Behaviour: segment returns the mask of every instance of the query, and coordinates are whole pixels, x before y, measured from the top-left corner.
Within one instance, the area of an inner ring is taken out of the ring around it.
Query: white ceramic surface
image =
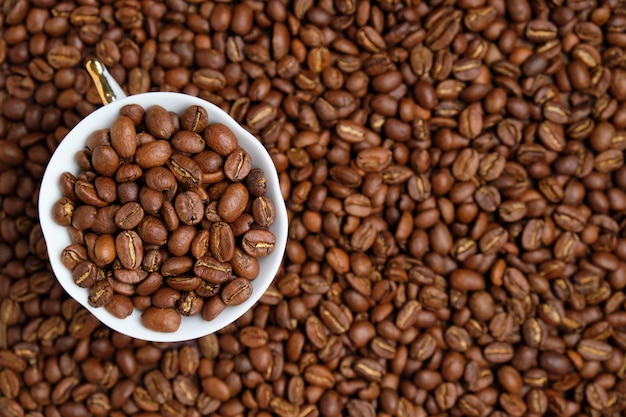
[[[276,170],[268,153],[260,142],[218,107],[202,99],[180,93],[154,92],[122,98],[102,107],[82,120],[62,141],[53,155],[46,169],[41,185],[39,200],[39,213],[41,226],[46,243],[52,268],[59,282],[69,294],[91,312],[102,322],[111,328],[134,338],[152,341],[181,341],[193,339],[215,332],[239,318],[257,302],[272,282],[281,264],[287,240],[288,219],[284,201],[281,194]],[[155,332],[146,328],[141,324],[139,311],[135,310],[132,315],[124,319],[118,319],[102,308],[92,308],[87,301],[88,291],[77,286],[73,281],[71,272],[61,263],[61,251],[71,243],[67,228],[57,225],[52,219],[52,206],[62,196],[58,180],[66,170],[77,176],[79,169],[75,161],[75,154],[84,148],[85,141],[88,135],[95,130],[110,127],[123,105],[135,103],[147,108],[157,104],[180,114],[191,105],[201,105],[208,111],[210,123],[218,122],[227,125],[236,135],[240,144],[251,156],[254,168],[263,168],[267,178],[268,195],[274,200],[277,212],[276,221],[269,229],[276,235],[276,244],[273,253],[265,257],[259,258],[260,274],[252,283],[254,289],[251,298],[241,305],[228,307],[213,321],[205,321],[199,316],[183,318],[178,332],[168,333]]]

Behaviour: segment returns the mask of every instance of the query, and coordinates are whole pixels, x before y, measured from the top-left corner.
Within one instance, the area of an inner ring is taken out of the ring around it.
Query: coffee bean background
[[[621,0],[469,0],[447,1],[254,0],[237,3],[194,0],[116,0],[96,1],[5,0],[0,19],[0,416],[9,416],[301,416],[621,416],[626,408],[626,240],[624,230],[626,203],[626,60],[626,4]],[[289,239],[284,265],[271,288],[252,311],[219,333],[183,344],[151,344],[110,331],[65,295],[51,273],[36,213],[39,182],[49,157],[71,127],[102,104],[83,66],[86,57],[99,57],[129,95],[154,90],[179,91],[205,98],[223,108],[261,139],[274,159],[290,214]]]

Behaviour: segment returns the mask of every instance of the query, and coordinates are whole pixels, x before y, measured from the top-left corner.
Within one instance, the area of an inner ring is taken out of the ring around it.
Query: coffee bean
[[[450,276],[451,282],[451,286],[456,289],[464,291],[470,291],[483,290],[485,287],[485,282],[484,277],[474,271],[462,269],[453,271]]]
[[[228,156],[232,152],[238,147],[238,141],[232,132],[224,125],[217,123],[208,125],[204,132],[204,139],[208,147],[224,157]]]
[[[172,137],[170,141],[173,148],[181,152],[192,154],[202,152],[205,148],[205,143],[203,138],[198,134],[192,131],[184,130],[175,133]]]
[[[141,316],[141,322],[148,329],[161,332],[173,332],[177,330],[180,325],[181,319],[179,314],[174,309],[168,308],[164,308],[150,307],[143,312]]]
[[[239,217],[244,211],[248,202],[249,193],[246,187],[240,183],[233,183],[224,192],[219,201],[217,209],[219,215],[226,223],[231,223]]]
[[[114,294],[108,304],[105,305],[106,310],[116,317],[122,319],[130,315],[133,311],[133,305],[131,301],[128,297],[122,295]]]
[[[216,259],[210,256],[205,256],[196,260],[194,267],[194,273],[198,276],[209,282],[217,284],[227,281],[230,277],[232,270],[232,268],[230,264],[217,261]]]
[[[595,360],[602,361],[608,359],[610,356],[610,352],[611,350],[609,345],[603,342],[594,340],[581,340],[577,347],[577,350],[584,359],[589,360]]]
[[[72,272],[73,279],[75,283],[79,286],[83,288],[88,288],[92,286],[95,282],[98,277],[98,269],[94,263],[87,261],[79,263]]]
[[[111,145],[120,157],[125,158],[130,158],[135,154],[137,147],[135,124],[131,119],[125,116],[119,116],[113,123],[111,127],[110,134]]]
[[[200,223],[204,216],[204,205],[200,197],[194,191],[184,191],[176,196],[175,203],[174,205],[176,214],[182,223],[191,226]]]
[[[113,296],[113,289],[109,283],[105,280],[101,280],[95,282],[89,289],[89,293],[88,300],[90,305],[94,307],[101,307],[107,305],[110,301]]]
[[[221,297],[217,296],[212,297],[207,299],[204,305],[201,313],[204,320],[210,321],[216,318],[219,314],[223,312],[227,305],[224,302]]]
[[[171,117],[167,110],[161,106],[155,105],[145,110],[144,118],[147,130],[158,139],[169,139],[176,130]]]
[[[252,167],[252,161],[250,155],[246,151],[239,147],[228,155],[224,163],[224,173],[227,178],[232,181],[240,181],[245,178],[249,174]]]
[[[197,186],[201,183],[202,175],[202,171],[198,164],[190,158],[181,154],[173,154],[167,162],[167,167],[179,183],[186,188],[193,188]]]
[[[235,250],[235,237],[231,228],[227,223],[222,222],[212,223],[210,230],[209,247],[214,257],[220,262],[228,262],[233,258]]]
[[[253,290],[250,281],[244,278],[235,278],[230,282],[223,287],[221,295],[223,302],[227,305],[238,305],[246,301],[251,295]]]
[[[181,126],[184,130],[196,132],[202,132],[207,126],[209,122],[209,117],[206,111],[207,110],[200,106],[190,106],[185,110],[181,116]]]
[[[133,269],[137,268],[142,264],[143,258],[143,243],[137,233],[131,230],[129,231],[125,231],[118,234],[115,240],[115,248],[117,256],[124,268]]]
[[[120,165],[120,157],[114,149],[113,147],[106,145],[99,145],[94,148],[91,157],[91,163],[96,171],[101,174],[109,177],[113,176]]]
[[[140,145],[137,149],[134,158],[136,164],[143,169],[147,169],[162,166],[168,161],[172,153],[172,149],[170,143],[164,140],[157,140]]]

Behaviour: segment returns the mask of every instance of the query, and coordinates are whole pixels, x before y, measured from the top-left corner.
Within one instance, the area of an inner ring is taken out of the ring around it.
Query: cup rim
[[[135,338],[156,342],[171,342],[195,339],[215,332],[235,321],[256,304],[269,287],[280,269],[286,248],[288,225],[288,217],[278,178],[278,174],[269,154],[260,141],[219,107],[201,98],[181,93],[167,92],[148,92],[121,98],[94,111],[79,122],[60,143],[50,159],[42,178],[38,206],[41,227],[53,273],[65,291],[103,323],[112,329]],[[104,308],[92,308],[87,301],[87,290],[76,285],[69,270],[62,264],[60,256],[61,250],[70,243],[69,234],[66,227],[58,225],[52,220],[52,206],[62,196],[59,184],[61,173],[69,171],[77,175],[79,169],[74,159],[75,153],[84,147],[86,135],[98,129],[110,127],[114,119],[124,105],[137,103],[146,108],[156,104],[179,114],[190,105],[199,105],[205,108],[209,115],[209,123],[221,122],[233,131],[244,149],[251,155],[254,167],[263,168],[268,182],[268,194],[274,201],[276,208],[276,220],[269,229],[276,235],[275,250],[269,255],[259,259],[260,269],[259,276],[252,281],[253,293],[250,299],[238,306],[229,306],[217,317],[211,321],[205,321],[199,315],[191,317],[182,317],[182,322],[178,331],[170,333],[156,332],[146,328],[141,324],[139,311],[135,308],[132,315],[124,319],[117,319]]]

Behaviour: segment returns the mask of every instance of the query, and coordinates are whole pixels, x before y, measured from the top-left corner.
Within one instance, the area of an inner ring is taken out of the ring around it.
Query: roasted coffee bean
[[[232,258],[230,262],[232,269],[234,275],[251,280],[257,277],[260,271],[258,260],[256,257],[248,255],[240,248],[236,247]]]
[[[157,105],[154,105],[145,110],[144,119],[148,132],[158,139],[168,139],[175,133],[175,125],[169,112],[161,106]]]
[[[171,145],[174,149],[184,153],[193,154],[201,152],[205,149],[205,143],[203,138],[197,133],[193,131],[189,130],[183,130],[175,133],[172,137],[170,141]]]
[[[113,289],[107,280],[99,280],[94,283],[89,289],[89,294],[88,298],[89,304],[93,307],[101,307],[107,305],[110,301],[113,296]]]
[[[218,215],[227,223],[231,223],[237,219],[245,210],[248,203],[249,192],[243,184],[239,183],[232,184],[225,190],[218,203],[217,210]]]
[[[137,143],[135,127],[135,123],[128,117],[121,115],[113,123],[110,130],[110,137],[111,145],[113,148],[121,158],[129,158],[133,157],[137,149]]]
[[[225,282],[230,278],[232,271],[231,265],[227,263],[218,261],[218,260],[210,256],[205,256],[196,260],[193,271],[196,275],[209,282],[217,284]]]
[[[581,340],[577,347],[577,351],[584,359],[589,360],[596,360],[601,361],[605,360],[609,358],[611,350],[609,345],[601,341],[591,340]]]
[[[228,223],[222,222],[212,223],[209,231],[210,235],[209,242],[209,247],[214,257],[220,262],[229,262],[234,255],[235,247],[235,237],[231,228]]]
[[[262,169],[257,168],[253,168],[245,179],[246,185],[250,194],[256,197],[264,196],[267,191],[267,187],[265,175]]]
[[[273,224],[276,217],[276,209],[274,203],[272,199],[266,196],[261,196],[254,199],[252,203],[252,214],[255,222],[261,226],[265,227],[269,227]]]
[[[97,172],[105,176],[111,177],[115,175],[116,171],[120,165],[120,157],[113,147],[106,145],[99,145],[94,148],[91,155],[91,164]]]
[[[184,130],[196,132],[202,132],[207,126],[209,122],[209,117],[207,113],[206,109],[200,106],[190,106],[185,110],[181,116],[181,126]]]
[[[143,312],[141,316],[141,322],[148,329],[160,332],[175,332],[179,327],[181,322],[181,318],[178,312],[171,308],[164,308],[150,307]]]
[[[176,196],[174,205],[176,213],[181,222],[187,225],[194,225],[200,223],[204,216],[204,205],[200,197],[194,191],[184,191]]]
[[[115,224],[122,229],[127,230],[131,230],[135,228],[140,224],[143,219],[145,214],[143,209],[138,202],[131,201],[123,205],[115,214]]]
[[[223,302],[227,305],[238,305],[244,302],[251,296],[253,289],[250,281],[244,278],[235,278],[223,287],[221,295]]]
[[[207,299],[203,307],[201,314],[203,319],[209,321],[215,319],[218,315],[222,313],[227,306],[220,296],[214,296]]]
[[[202,176],[202,171],[199,165],[189,157],[181,154],[173,154],[167,162],[167,166],[168,168],[179,183],[186,188],[195,188],[201,184]]]
[[[204,132],[203,137],[208,147],[223,157],[226,157],[238,147],[238,140],[228,127],[222,124],[216,123],[208,125]]]
[[[137,149],[134,158],[135,163],[141,168],[146,169],[163,166],[168,161],[172,154],[172,149],[170,143],[165,140],[156,140],[140,145]]]
[[[265,256],[273,252],[276,241],[275,237],[271,232],[264,230],[251,230],[243,234],[242,239],[242,247],[244,252],[249,255],[254,257]]]
[[[238,147],[227,156],[224,163],[224,175],[230,180],[235,182],[243,180],[250,173],[252,166],[252,160],[249,154],[242,148]]]
[[[133,305],[131,301],[128,297],[118,294],[114,294],[109,302],[105,306],[106,310],[116,317],[122,319],[130,315],[133,311]]]
[[[79,263],[72,272],[73,279],[75,283],[79,286],[83,288],[89,288],[95,283],[98,278],[98,269],[94,263],[88,261]]]
[[[117,235],[115,242],[115,248],[117,256],[124,268],[131,269],[139,268],[143,260],[143,242],[137,233],[131,230],[127,231],[124,231]]]

